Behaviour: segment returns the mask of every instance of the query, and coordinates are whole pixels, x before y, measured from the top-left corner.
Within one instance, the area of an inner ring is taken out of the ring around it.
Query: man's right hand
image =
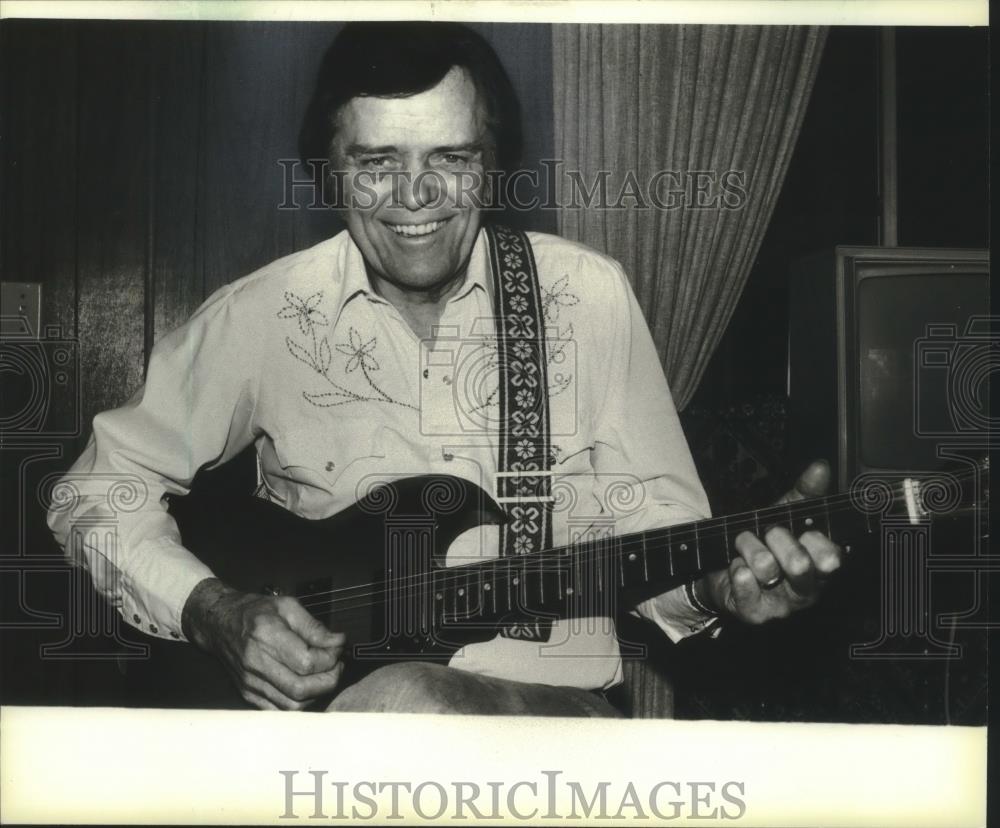
[[[187,600],[182,613],[183,630],[188,639],[219,657],[235,680],[244,699],[262,709],[302,710],[316,699],[328,695],[336,688],[343,670],[342,657],[346,636],[329,630],[293,597],[246,594],[228,587],[216,579],[206,579],[197,585]]]

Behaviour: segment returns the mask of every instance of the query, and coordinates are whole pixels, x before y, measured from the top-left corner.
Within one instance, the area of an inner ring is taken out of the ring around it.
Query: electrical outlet
[[[40,331],[41,283],[5,282],[0,282],[0,335],[6,336],[38,338]]]

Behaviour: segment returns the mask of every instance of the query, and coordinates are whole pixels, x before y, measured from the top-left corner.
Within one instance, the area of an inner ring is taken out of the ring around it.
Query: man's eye
[[[391,162],[391,158],[388,156],[373,156],[362,159],[362,166],[367,169],[375,170],[379,170],[388,168]]]
[[[466,155],[457,153],[443,153],[440,158],[443,164],[450,166],[455,166],[467,164],[469,159]]]

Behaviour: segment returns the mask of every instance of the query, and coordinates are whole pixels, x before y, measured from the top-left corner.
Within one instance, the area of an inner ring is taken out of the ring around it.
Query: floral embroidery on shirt
[[[548,390],[550,398],[562,393],[571,385],[573,374],[560,372],[557,367],[565,361],[566,357],[565,349],[574,337],[573,323],[568,323],[566,327],[558,330],[558,336],[547,343],[548,359]],[[558,324],[560,309],[578,306],[580,299],[575,293],[570,292],[569,275],[565,274],[549,288],[541,287],[543,316],[547,324]]]
[[[346,357],[343,367],[345,376],[360,371],[368,388],[353,390],[337,382],[331,375],[333,353],[326,335],[318,336],[317,327],[328,326],[327,316],[318,308],[323,296],[322,290],[304,299],[287,290],[284,295],[287,303],[276,315],[283,319],[295,319],[303,336],[308,337],[304,344],[286,336],[285,341],[289,353],[296,359],[305,364],[326,381],[333,390],[320,392],[303,391],[303,398],[316,407],[332,407],[354,402],[381,402],[398,405],[416,410],[416,406],[395,399],[384,391],[371,374],[380,370],[380,365],[375,355],[377,337],[364,338],[353,326],[349,328],[347,342],[338,343],[335,347],[336,352]]]
[[[569,292],[569,275],[565,274],[548,289],[542,286],[542,308],[545,321],[558,322],[560,308],[572,307],[578,304],[580,300],[577,295]]]
[[[377,344],[377,338],[373,337],[366,342],[362,342],[361,336],[352,326],[349,330],[349,342],[336,345],[336,351],[349,357],[344,369],[348,374],[360,367],[364,372],[371,371],[376,371],[380,369],[379,364],[373,355],[374,350]]]
[[[327,318],[317,307],[321,301],[323,295],[322,291],[317,292],[304,299],[297,296],[287,290],[284,294],[287,304],[278,312],[277,317],[284,319],[296,319],[303,335],[309,335],[313,333],[313,326],[319,324],[325,326],[329,323]]]

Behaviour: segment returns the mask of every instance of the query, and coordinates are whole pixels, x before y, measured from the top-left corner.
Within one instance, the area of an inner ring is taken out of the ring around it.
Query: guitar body
[[[464,644],[491,639],[496,633],[496,623],[464,624],[444,631],[432,621],[434,578],[444,569],[446,552],[458,535],[481,524],[501,522],[503,513],[483,490],[462,478],[425,475],[380,485],[354,506],[325,520],[307,520],[260,498],[183,497],[170,499],[169,511],[177,521],[185,546],[206,563],[224,583],[246,592],[295,596],[331,630],[346,633],[348,644],[345,673],[340,686],[348,686],[376,668],[395,661],[427,660],[444,664]],[[219,660],[191,644],[149,637],[150,658],[124,664],[133,698],[145,706],[196,707],[247,707]]]
[[[503,522],[503,512],[479,487],[458,477],[416,476],[375,486],[350,509],[324,520],[305,520],[276,505],[254,498],[230,499],[190,496],[170,501],[184,542],[222,581],[246,592],[293,595],[332,630],[347,634],[343,688],[387,662],[427,660],[445,664],[462,645],[492,639],[503,626],[512,637],[553,618],[606,616],[613,612],[612,596],[629,596],[628,603],[672,588],[704,572],[725,568],[736,554],[732,539],[745,530],[759,535],[761,526],[784,525],[795,535],[818,529],[850,551],[851,544],[880,538],[880,518],[889,512],[913,525],[980,510],[987,500],[983,464],[923,481],[909,477],[892,485],[880,480],[859,483],[849,494],[779,504],[759,510],[623,535],[599,536],[566,546],[500,558],[477,559],[461,566],[445,566],[447,552],[459,535],[482,524]],[[123,662],[136,703],[146,706],[193,707],[246,707],[220,663],[193,645],[150,638],[150,658]],[[969,565],[981,565],[980,557],[969,557]]]

